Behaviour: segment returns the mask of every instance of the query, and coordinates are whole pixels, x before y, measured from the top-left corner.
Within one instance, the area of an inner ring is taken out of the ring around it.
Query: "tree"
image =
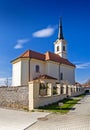
[[[11,86],[11,79],[10,78],[6,78],[4,82],[6,84],[4,85],[8,87]]]

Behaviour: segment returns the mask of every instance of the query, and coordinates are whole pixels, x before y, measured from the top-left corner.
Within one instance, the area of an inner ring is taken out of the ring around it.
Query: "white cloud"
[[[27,43],[28,41],[29,43],[29,39],[19,39],[21,40],[17,40],[17,43],[14,47],[14,49],[19,49],[23,48],[23,44]]]
[[[90,63],[88,62],[89,63],[84,63],[78,64],[76,65],[77,69],[85,69],[90,68]]]
[[[56,27],[48,27],[37,31],[32,34],[34,38],[35,37],[40,38],[49,37],[54,34],[55,28]]]

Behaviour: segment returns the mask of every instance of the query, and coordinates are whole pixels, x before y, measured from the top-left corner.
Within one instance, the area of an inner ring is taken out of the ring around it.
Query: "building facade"
[[[56,79],[56,82],[60,83],[67,82],[69,84],[75,84],[75,65],[70,62],[67,58],[67,44],[65,39],[64,38],[62,28],[62,22],[60,18],[59,27],[58,37],[57,39],[54,43],[54,53],[50,52],[45,52],[47,53],[43,54],[30,50],[28,50],[20,56],[12,61],[12,86],[18,86],[27,85],[29,81],[32,81],[36,79],[41,77],[49,79]]]

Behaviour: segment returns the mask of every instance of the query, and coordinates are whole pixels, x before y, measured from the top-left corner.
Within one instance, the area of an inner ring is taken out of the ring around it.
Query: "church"
[[[67,43],[65,39],[64,40],[62,24],[62,19],[60,19],[59,26],[58,37],[54,43],[54,53],[50,52],[49,51],[44,54],[31,50],[28,50],[12,61],[12,86],[19,86],[28,85],[28,82],[31,81],[35,80],[40,78],[53,80],[53,78],[56,82],[57,83],[62,83],[66,82],[71,85],[74,85],[75,83],[75,65],[68,60],[67,57]]]

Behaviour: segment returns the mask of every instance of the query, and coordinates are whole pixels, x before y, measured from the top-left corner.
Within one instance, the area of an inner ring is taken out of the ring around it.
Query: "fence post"
[[[39,103],[39,82],[37,81],[32,81],[30,82],[29,83],[29,110],[33,110],[33,109],[38,107],[39,105],[38,101]]]
[[[52,96],[52,84],[50,83],[48,83],[48,88],[47,95]]]
[[[61,90],[60,84],[57,84],[57,94],[59,94],[60,96]]]

